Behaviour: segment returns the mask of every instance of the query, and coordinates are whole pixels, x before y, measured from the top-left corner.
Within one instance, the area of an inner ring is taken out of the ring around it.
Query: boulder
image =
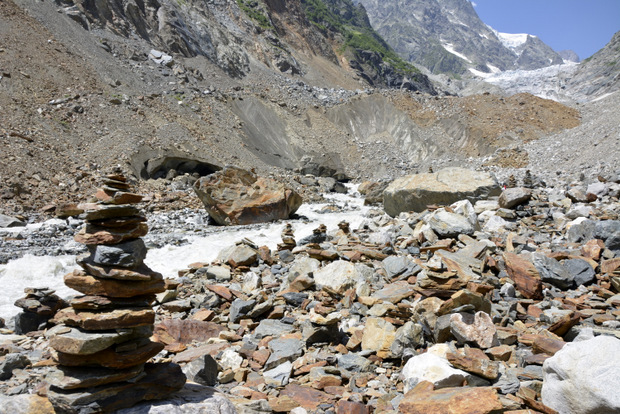
[[[392,182],[383,193],[385,212],[391,216],[395,216],[402,212],[413,211],[420,212],[426,209],[428,205],[449,205],[460,200],[466,199],[473,203],[478,200],[500,195],[501,189],[494,176],[489,173],[476,171],[460,168],[447,168],[435,173],[419,174],[402,177]]]
[[[542,403],[562,414],[575,413],[592,414],[597,413],[615,413],[620,412],[620,361],[620,340],[610,336],[601,336],[578,342],[568,343],[552,357],[547,359],[543,365]]]
[[[278,182],[267,178],[259,177],[252,173],[236,167],[226,167],[225,169],[202,178],[194,184],[194,190],[205,206],[210,216],[220,225],[241,225],[266,222],[289,218],[302,204],[302,197],[291,189]]]
[[[500,208],[510,209],[526,202],[531,198],[531,190],[524,188],[516,187],[518,188],[509,188],[503,191],[498,200]]]

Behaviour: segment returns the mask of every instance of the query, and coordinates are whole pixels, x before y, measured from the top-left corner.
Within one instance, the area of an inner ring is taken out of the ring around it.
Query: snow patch
[[[497,36],[505,47],[512,49],[514,49],[526,43],[528,36],[533,36],[525,33],[515,34],[503,33],[497,32]]]
[[[455,51],[452,44],[448,43],[442,43],[442,46],[449,52],[466,61],[469,63],[472,63],[471,60],[464,55],[460,53]]]

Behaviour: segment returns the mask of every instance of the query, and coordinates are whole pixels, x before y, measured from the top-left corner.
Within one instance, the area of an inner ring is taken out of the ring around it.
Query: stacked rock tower
[[[50,332],[50,345],[56,352],[58,367],[50,372],[48,397],[58,413],[86,413],[109,412],[132,406],[141,401],[162,398],[183,387],[186,378],[177,364],[151,364],[145,363],[161,351],[165,345],[150,340],[154,328],[155,313],[152,307],[156,294],[165,291],[163,276],[142,263],[148,251],[141,237],[147,234],[146,218],[135,205],[142,200],[142,196],[132,193],[125,177],[121,173],[104,176],[103,186],[95,195],[97,201],[78,206],[84,211],[86,225],[75,237],[76,241],[87,245],[89,253],[79,258],[78,263],[82,269],[65,275],[65,284],[83,294],[71,300],[70,307],[58,312],[52,321],[58,324]]]

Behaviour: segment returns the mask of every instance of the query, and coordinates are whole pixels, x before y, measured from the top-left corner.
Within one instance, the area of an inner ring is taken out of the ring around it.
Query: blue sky
[[[483,22],[501,32],[510,33],[528,33],[537,36],[556,51],[571,49],[575,51],[581,59],[587,58],[605,46],[611,39],[614,33],[620,30],[620,0],[473,0],[477,12]]]

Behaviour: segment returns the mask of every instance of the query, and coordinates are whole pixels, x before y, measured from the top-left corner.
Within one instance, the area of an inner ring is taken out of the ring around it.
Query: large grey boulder
[[[553,356],[545,361],[543,365],[543,375],[542,400],[544,404],[562,414],[608,414],[620,412],[620,357],[620,340],[610,336],[599,336],[592,339],[578,342],[569,343]]]
[[[402,212],[412,211],[420,212],[426,209],[428,205],[449,205],[460,200],[466,199],[473,203],[481,199],[485,199],[491,196],[499,196],[502,191],[494,176],[489,173],[453,167],[441,170],[436,173],[419,174],[402,177],[392,182],[383,193],[384,210],[391,216],[395,216]]]

